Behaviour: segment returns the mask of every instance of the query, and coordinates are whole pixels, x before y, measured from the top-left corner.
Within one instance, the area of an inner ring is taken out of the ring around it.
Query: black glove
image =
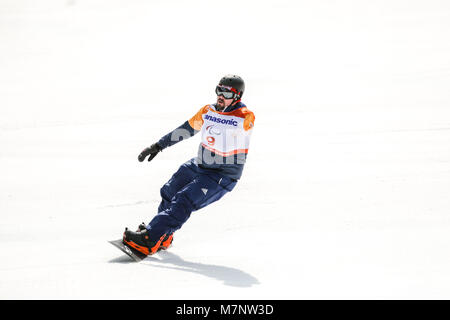
[[[138,159],[141,162],[149,155],[148,161],[151,161],[162,149],[156,142],[149,147],[146,148],[139,154]]]

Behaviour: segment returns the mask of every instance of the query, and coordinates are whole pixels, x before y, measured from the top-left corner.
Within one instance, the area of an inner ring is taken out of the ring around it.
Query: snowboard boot
[[[173,241],[173,233],[169,235],[165,235],[163,239],[159,248],[158,247],[158,251],[163,250],[167,250],[171,245]],[[145,230],[146,230],[146,225],[143,221],[138,227],[137,231],[135,232],[141,232]]]
[[[146,230],[135,232],[131,231],[126,228],[123,237],[123,243],[132,248],[146,255],[151,255],[157,252],[165,235],[164,235],[157,241],[150,241],[149,238],[148,231]]]
[[[161,246],[160,244],[159,250],[164,250],[168,249],[171,245],[173,241],[173,233],[169,235],[165,235],[162,241],[161,242]]]

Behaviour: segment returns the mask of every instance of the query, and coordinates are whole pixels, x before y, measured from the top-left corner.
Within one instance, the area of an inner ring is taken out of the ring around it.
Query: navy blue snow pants
[[[147,227],[151,241],[157,241],[164,234],[170,234],[181,228],[181,227],[189,218],[192,212],[200,209],[218,200],[235,187],[237,181],[220,174],[200,168],[193,159],[180,166],[178,170],[164,186],[160,190],[162,200],[158,209],[158,213],[150,222]]]

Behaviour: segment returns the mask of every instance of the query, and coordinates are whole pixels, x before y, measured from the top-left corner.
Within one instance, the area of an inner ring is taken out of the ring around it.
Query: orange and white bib
[[[245,106],[229,112],[222,112],[216,111],[213,105],[206,105],[197,112],[189,121],[190,126],[196,130],[201,131],[201,143],[204,148],[212,152],[223,157],[232,156],[238,154],[248,154],[250,139],[255,118],[253,112],[249,111]]]

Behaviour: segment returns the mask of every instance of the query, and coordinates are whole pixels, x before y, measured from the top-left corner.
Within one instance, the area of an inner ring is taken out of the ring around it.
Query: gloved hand
[[[149,147],[146,148],[139,154],[138,159],[141,162],[149,155],[148,161],[151,161],[162,149],[156,142]]]

